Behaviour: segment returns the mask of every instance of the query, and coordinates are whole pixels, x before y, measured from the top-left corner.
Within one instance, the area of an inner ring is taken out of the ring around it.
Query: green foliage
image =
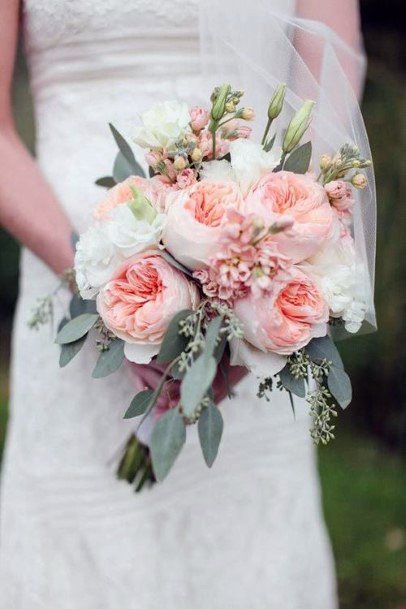
[[[312,145],[310,141],[301,145],[292,151],[285,161],[283,166],[283,170],[293,172],[299,174],[304,174],[308,171],[310,164],[312,153]]]
[[[158,481],[163,481],[169,472],[184,444],[186,439],[186,430],[184,422],[177,408],[174,408],[165,413],[158,421],[154,427],[151,442],[151,454],[154,473]]]
[[[154,391],[150,389],[146,389],[136,394],[124,416],[125,419],[133,418],[144,414],[150,406],[152,401],[154,397]]]
[[[203,455],[208,468],[212,466],[217,456],[220,443],[223,431],[223,419],[219,409],[211,400],[208,405],[203,410],[198,421],[198,433]]]
[[[92,374],[92,378],[103,378],[113,373],[119,369],[124,360],[124,341],[118,339],[110,340],[108,347],[100,353],[98,360]]]
[[[56,338],[56,344],[62,344],[71,343],[83,337],[95,324],[99,318],[98,314],[84,313],[66,323],[59,331]]]

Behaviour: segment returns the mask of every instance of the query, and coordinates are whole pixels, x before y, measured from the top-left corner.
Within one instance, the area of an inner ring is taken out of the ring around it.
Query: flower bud
[[[227,98],[230,93],[232,87],[228,84],[223,84],[218,90],[215,100],[213,104],[211,112],[211,116],[214,121],[219,121],[224,115]]]
[[[281,83],[275,91],[268,108],[268,119],[272,120],[278,117],[282,110],[285,95],[286,87],[286,83]]]
[[[128,206],[136,218],[141,221],[145,221],[149,223],[153,222],[157,214],[157,213],[148,198],[138,189],[134,187],[130,187],[133,195],[133,199],[128,205]]]
[[[311,119],[311,115],[315,102],[307,99],[302,106],[293,117],[289,124],[283,141],[282,148],[284,153],[290,153],[300,141],[303,135],[309,126]]]
[[[256,117],[255,116],[253,108],[249,107],[243,107],[239,112],[239,117],[245,120],[249,121],[254,119]]]
[[[331,169],[330,168],[332,164],[332,160],[331,156],[327,154],[323,154],[320,159],[320,161],[319,166],[321,171],[323,172],[329,169]]]
[[[202,160],[203,154],[201,149],[197,147],[191,152],[191,155],[190,155],[193,162],[199,162]]]
[[[225,109],[226,113],[232,114],[231,113],[235,112],[235,104],[232,102],[234,101],[230,101],[225,104]]]
[[[187,164],[187,162],[184,157],[180,156],[176,156],[178,157],[175,157],[173,165],[176,171],[181,171],[186,168]]]
[[[351,182],[354,187],[358,189],[362,189],[366,187],[368,182],[366,177],[365,175],[361,173],[357,173],[352,177]]]

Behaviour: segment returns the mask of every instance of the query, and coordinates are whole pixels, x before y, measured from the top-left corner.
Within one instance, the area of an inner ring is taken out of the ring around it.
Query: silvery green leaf
[[[198,421],[198,433],[203,455],[206,463],[208,467],[211,467],[215,460],[218,452],[223,430],[223,419],[219,409],[212,401],[208,406],[203,409]]]
[[[150,389],[146,389],[136,394],[124,416],[125,419],[127,419],[139,416],[145,413],[151,402],[154,396],[154,391]]]
[[[166,477],[180,452],[186,440],[186,431],[184,421],[177,408],[175,408],[170,410],[158,420],[154,427],[151,440],[151,454],[153,469],[156,477],[158,481],[162,481]]]
[[[87,333],[83,337],[71,343],[61,345],[61,348],[59,361],[59,365],[61,368],[66,366],[79,352],[83,346],[87,338]]]
[[[270,152],[274,144],[276,137],[276,132],[271,139],[267,141],[264,147],[264,151],[266,152]]]
[[[297,148],[292,151],[286,160],[283,166],[284,170],[299,174],[303,174],[308,171],[311,159],[312,151],[312,145],[310,141],[303,144]]]
[[[166,250],[161,250],[160,253],[162,257],[163,258],[172,266],[186,275],[190,277],[194,276],[193,275],[192,272],[179,262]]]
[[[111,374],[117,370],[121,365],[124,359],[124,341],[117,339],[111,341],[108,349],[100,353],[98,360],[92,374],[92,378],[102,378]]]
[[[72,248],[75,252],[76,250],[76,246],[80,238],[78,234],[74,230],[71,234],[71,242]]]
[[[304,379],[297,379],[290,373],[289,363],[279,372],[279,378],[284,388],[290,392],[302,398],[306,396],[306,388]]]
[[[319,364],[324,359],[339,367],[344,368],[344,366],[340,355],[334,343],[328,335],[320,338],[313,338],[305,348],[306,351],[312,361]]]
[[[216,374],[217,366],[216,362],[213,356],[207,356],[204,351],[195,361],[187,371],[181,385],[181,402],[184,412],[187,417],[193,416],[201,401],[204,397],[211,386]]]
[[[113,176],[114,180],[118,183],[123,181],[132,175],[134,175],[133,167],[124,156],[120,150],[115,159],[113,169]]]
[[[98,314],[85,313],[66,323],[58,333],[55,342],[61,344],[71,343],[83,337],[94,325],[99,318]]]
[[[113,177],[111,176],[103,176],[95,181],[95,184],[102,187],[106,188],[110,188],[114,186],[116,183]]]
[[[109,123],[109,126],[116,143],[119,149],[130,164],[136,163],[134,154],[129,144],[125,139],[111,123]]]
[[[126,177],[129,175],[137,175],[142,177],[146,177],[144,172],[142,168],[137,161],[131,148],[127,141],[123,137],[112,124],[109,124],[112,133],[120,152],[122,156],[127,162],[127,167],[131,167],[130,173]],[[115,172],[113,171],[114,180],[119,181],[123,180],[117,180]]]
[[[173,317],[165,333],[157,359],[158,363],[164,363],[171,362],[183,352],[188,342],[189,339],[179,333],[179,323],[190,315],[193,311],[185,309],[179,312]]]
[[[352,399],[352,390],[350,378],[344,369],[338,366],[332,365],[327,378],[327,385],[329,390],[340,406],[344,409],[349,405]]]
[[[223,320],[223,316],[217,316],[210,321],[207,326],[205,338],[205,350],[204,352],[207,357],[213,355],[217,345],[217,341]]]
[[[96,306],[96,302],[92,300],[85,300],[76,292],[72,297],[69,305],[69,309],[70,315],[72,319],[82,314],[87,313],[92,313],[96,314],[97,312]]]

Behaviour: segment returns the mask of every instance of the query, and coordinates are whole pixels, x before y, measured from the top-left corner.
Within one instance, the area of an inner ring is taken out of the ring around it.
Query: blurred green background
[[[355,338],[339,346],[353,380],[354,401],[350,409],[339,417],[336,442],[320,451],[320,471],[323,485],[325,514],[331,534],[336,558],[339,583],[340,609],[406,609],[406,496],[405,473],[406,439],[406,385],[403,375],[406,371],[405,291],[406,279],[406,212],[403,165],[406,161],[405,146],[405,81],[404,74],[405,50],[401,0],[389,0],[384,4],[374,0],[361,2],[365,42],[369,58],[369,65],[363,108],[375,165],[378,195],[378,226],[376,296],[379,330],[374,334]],[[11,238],[0,230],[0,455],[4,438],[7,418],[9,341],[14,307],[18,289],[18,248]],[[19,130],[30,149],[34,149],[34,133],[25,66],[20,55],[18,59],[13,93],[16,118]]]

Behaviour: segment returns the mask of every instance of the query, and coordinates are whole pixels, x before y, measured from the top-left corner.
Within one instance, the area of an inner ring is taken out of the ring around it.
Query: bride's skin
[[[19,0],[0,0],[0,223],[20,242],[30,249],[58,275],[73,264],[73,253],[71,245],[72,226],[36,163],[26,149],[16,132],[12,114],[10,90],[17,42],[19,19]]]
[[[73,264],[73,254],[70,242],[72,230],[71,224],[37,165],[28,152],[16,132],[12,114],[10,92],[18,33],[20,0],[0,0],[0,223],[20,242],[30,249],[56,273],[61,273]],[[357,47],[359,42],[359,13],[357,0],[322,0],[298,0],[298,11],[301,16],[325,22],[350,44]]]

